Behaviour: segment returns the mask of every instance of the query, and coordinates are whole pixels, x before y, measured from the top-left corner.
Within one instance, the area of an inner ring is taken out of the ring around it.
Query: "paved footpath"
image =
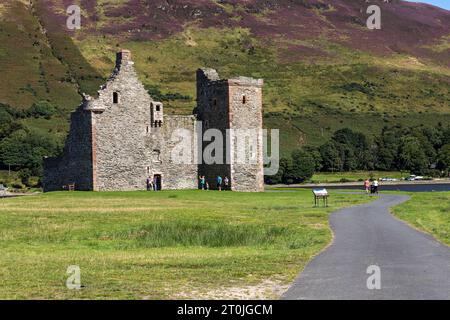
[[[430,236],[415,230],[398,220],[390,214],[389,208],[408,200],[408,196],[384,195],[374,202],[337,211],[330,216],[330,223],[334,233],[334,241],[332,245],[312,260],[306,267],[287,292],[283,295],[282,299],[450,299],[450,248],[436,241]],[[367,268],[372,265],[378,266],[380,271],[381,289],[368,289],[367,280],[374,273],[367,274]]]

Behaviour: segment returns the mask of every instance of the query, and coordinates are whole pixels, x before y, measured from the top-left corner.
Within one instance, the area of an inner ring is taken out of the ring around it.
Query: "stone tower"
[[[207,178],[211,186],[215,186],[215,178],[219,175],[229,177],[232,191],[249,191],[258,192],[264,190],[263,150],[262,129],[263,122],[262,109],[262,94],[263,80],[244,77],[222,80],[214,69],[198,69],[197,74],[197,117],[202,123],[203,132],[209,129],[218,129],[229,143],[223,143],[223,164],[210,165],[206,163],[199,165],[199,173]],[[203,142],[203,149],[207,148],[208,142]]]

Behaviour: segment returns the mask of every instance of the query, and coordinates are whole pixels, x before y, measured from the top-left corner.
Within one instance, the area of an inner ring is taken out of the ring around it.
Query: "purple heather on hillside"
[[[378,54],[403,53],[433,60],[450,66],[450,50],[433,51],[426,45],[435,44],[450,34],[450,11],[426,4],[394,0],[387,4],[382,0],[372,0],[369,4],[378,4],[382,10],[382,30],[367,30],[366,25],[368,3],[364,0],[224,0],[220,1],[206,0],[127,0],[120,4],[113,2],[99,4],[96,0],[82,0],[81,4],[83,11],[83,29],[76,35],[80,37],[90,33],[113,35],[120,38],[135,40],[153,40],[166,38],[181,31],[187,24],[207,28],[239,27],[248,28],[253,35],[263,40],[278,38],[297,40],[308,40],[320,37],[339,43],[351,48],[363,50]],[[64,11],[61,5],[67,6],[71,1],[43,0],[50,13],[42,18],[53,20],[55,27],[65,23]],[[307,56],[319,55],[321,50],[296,46],[291,46],[292,50],[299,50]]]

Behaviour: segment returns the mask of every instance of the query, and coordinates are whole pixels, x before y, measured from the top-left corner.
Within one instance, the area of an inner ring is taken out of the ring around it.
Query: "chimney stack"
[[[131,59],[131,51],[126,49],[122,49],[121,51],[117,52],[116,59],[116,67],[120,67],[122,65],[126,65],[132,62]]]

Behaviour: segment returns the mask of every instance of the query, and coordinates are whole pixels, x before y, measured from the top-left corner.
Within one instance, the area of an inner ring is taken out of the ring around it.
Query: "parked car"
[[[384,177],[386,178],[381,178],[381,181],[388,181],[386,182],[393,181],[397,181],[400,179],[392,178]]]
[[[0,184],[0,194],[4,194],[7,190],[7,187],[6,187],[2,184]]]
[[[417,181],[426,179],[422,176],[411,175],[404,180],[412,181]]]

